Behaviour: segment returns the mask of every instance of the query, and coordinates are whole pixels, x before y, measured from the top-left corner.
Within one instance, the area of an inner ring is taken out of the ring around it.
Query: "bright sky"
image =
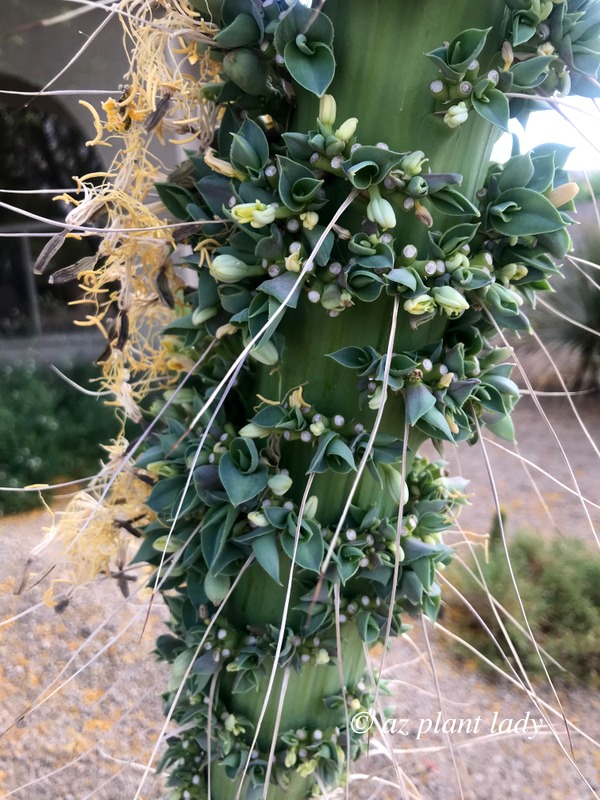
[[[600,111],[591,99],[584,98],[568,98],[559,102],[564,116],[554,110],[535,112],[531,114],[525,133],[518,123],[511,121],[511,130],[519,135],[523,153],[544,142],[550,141],[568,145],[576,148],[569,158],[567,168],[571,170],[600,171]],[[510,155],[511,139],[507,134],[498,144],[492,157],[503,160]]]

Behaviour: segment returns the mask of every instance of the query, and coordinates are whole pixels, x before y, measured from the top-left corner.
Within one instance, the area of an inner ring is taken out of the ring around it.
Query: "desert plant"
[[[598,637],[600,629],[600,559],[580,541],[569,539],[545,540],[529,532],[516,533],[509,545],[510,560],[518,581],[519,590],[536,642],[551,657],[545,659],[547,668],[555,678],[567,682],[578,679],[593,684],[597,683],[600,672]],[[520,661],[530,676],[544,677],[541,663],[530,640],[524,633],[524,623],[503,549],[498,541],[490,550],[489,560],[480,567],[486,586],[492,589],[494,598],[521,626],[516,628],[510,620],[505,620]],[[476,568],[472,563],[470,573],[453,566],[452,584],[466,597],[469,604],[474,607],[498,642],[503,642],[502,632]],[[489,634],[466,612],[464,603],[456,603],[450,595],[450,627],[496,664],[503,665],[504,661]],[[508,654],[515,664],[513,654]]]
[[[181,56],[202,64],[203,86],[164,80],[164,94],[152,97],[151,114],[140,116],[133,87],[118,102],[106,103],[107,129],[133,136],[131,153],[143,132],[177,125],[178,88],[185,108],[202,91],[204,127],[184,122],[206,144],[156,187],[161,201],[179,223],[169,259],[151,257],[128,244],[127,255],[153,267],[154,295],[179,312],[166,328],[155,371],[169,372],[170,390],[150,411],[164,427],[135,465],[139,477],[156,482],[146,503],[156,520],[146,527],[136,559],[156,566],[152,585],[164,592],[171,614],[171,634],[159,638],[156,652],[174,666],[165,697],[167,716],[177,722],[163,759],[175,800],[258,798],[298,800],[340,785],[365,740],[351,720],[371,707],[375,690],[367,679],[368,648],[403,630],[405,614],[422,613],[434,619],[441,601],[435,572],[452,557],[441,538],[463,500],[460,483],[418,453],[423,442],[474,442],[483,425],[510,439],[510,412],[518,396],[506,350],[493,340],[500,330],[528,331],[523,304],[549,287],[548,279],[570,246],[568,215],[576,189],[564,172],[566,149],[554,144],[513,156],[503,165],[489,164],[491,149],[512,115],[527,116],[530,96],[575,91],[596,94],[598,4],[589,0],[494,3],[376,0],[328,0],[324,3],[193,0],[193,4],[162,2],[165,13],[151,36],[173,25],[184,38]],[[137,304],[131,280],[124,280],[107,375],[121,379],[120,395],[134,408],[122,366],[139,355],[138,338],[149,305]],[[112,233],[104,268],[91,275],[96,287],[127,262]],[[74,228],[117,198],[107,190],[69,215]],[[158,65],[151,61],[148,80],[156,92]],[[41,255],[40,268],[46,267],[56,242]],[[140,53],[150,60],[148,41],[138,38]]]

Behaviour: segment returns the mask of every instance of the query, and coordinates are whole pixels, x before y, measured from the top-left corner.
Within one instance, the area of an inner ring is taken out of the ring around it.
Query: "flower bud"
[[[408,177],[413,177],[421,173],[423,168],[424,163],[428,160],[425,156],[424,151],[416,150],[404,156],[399,166],[403,173]]]
[[[509,263],[500,268],[495,270],[494,274],[497,280],[501,281],[506,286],[514,277],[517,271],[518,263]]]
[[[449,128],[453,129],[458,127],[468,120],[468,108],[464,102],[461,102],[450,107],[444,117],[444,122]]]
[[[270,224],[275,221],[275,207],[271,205],[267,205],[262,203],[257,200],[253,203],[238,204],[231,209],[231,213],[234,219],[241,224],[250,224],[252,228],[258,229]]]
[[[208,148],[205,154],[204,159],[206,165],[216,172],[227,177],[240,179],[245,178],[245,175],[241,172],[237,170],[228,162],[217,157],[214,149]]]
[[[372,396],[368,402],[368,406],[371,410],[375,410],[379,409],[382,404],[384,400],[383,386],[378,386]]]
[[[171,390],[165,391],[163,395],[165,400],[171,402],[176,405],[181,405],[192,404],[196,397],[196,392],[192,389],[180,388],[177,390]]]
[[[249,355],[255,360],[262,364],[269,366],[273,366],[279,362],[279,353],[274,343],[269,341],[257,347],[251,348]]]
[[[152,547],[159,552],[168,553],[175,553],[181,549],[182,543],[177,539],[166,534],[158,538],[153,542]]]
[[[249,513],[247,517],[250,522],[257,527],[265,527],[269,524],[267,519],[264,514],[258,511],[254,511]]]
[[[470,266],[468,258],[464,254],[460,253],[455,253],[444,262],[446,270],[451,273],[460,268],[467,268]]]
[[[243,437],[252,438],[259,438],[264,437],[266,433],[265,429],[260,427],[253,423],[248,423],[239,430],[239,436]]]
[[[320,100],[319,107],[319,121],[327,128],[332,129],[335,122],[337,110],[336,106],[336,102],[333,96],[326,93]]]
[[[235,335],[239,331],[238,327],[230,323],[226,323],[218,328],[215,334],[215,339],[219,340],[229,335]]]
[[[316,225],[318,224],[319,218],[318,214],[315,212],[305,212],[300,214],[300,218],[303,224],[303,228],[309,231],[313,230]]]
[[[342,310],[344,306],[342,302],[342,291],[336,283],[330,283],[325,286],[320,301],[322,306],[327,310]]]
[[[450,317],[459,317],[463,312],[469,308],[469,304],[465,297],[459,292],[448,285],[443,287],[434,287],[431,291],[436,304]]]
[[[151,473],[163,477],[174,477],[178,475],[180,471],[178,467],[171,462],[162,460],[164,461],[156,461],[149,464],[144,468]]]
[[[384,493],[390,496],[393,501],[399,505],[403,505],[407,503],[409,498],[409,492],[407,484],[402,479],[401,473],[391,465],[383,463],[380,467],[383,473],[384,489]]]
[[[310,426],[310,430],[315,437],[321,436],[326,429],[324,424],[321,420],[317,422],[313,422]]]
[[[433,227],[433,219],[430,212],[419,201],[414,199],[408,196],[405,201],[405,202],[410,200],[414,203],[415,215],[418,220],[429,228]]]
[[[557,208],[559,208],[575,198],[579,192],[579,188],[577,184],[573,182],[568,182],[552,189],[546,196],[549,201]]]
[[[426,180],[420,176],[413,176],[404,190],[407,195],[414,198],[426,196],[429,191],[429,186]]]
[[[367,216],[369,220],[378,224],[383,229],[395,228],[397,222],[393,207],[389,201],[379,196],[372,196],[367,209]]]
[[[422,294],[414,298],[408,299],[404,302],[403,306],[404,310],[413,315],[419,315],[433,311],[435,308],[435,302],[432,297],[426,294]]]
[[[231,255],[222,254],[215,257],[209,267],[209,270],[213,278],[224,283],[234,283],[247,277],[259,275],[263,273],[262,268],[258,265],[249,265]]]
[[[269,478],[267,483],[272,492],[278,496],[284,495],[290,488],[293,482],[291,478],[287,475],[281,473]]]
[[[343,140],[344,142],[348,142],[354,135],[356,131],[358,124],[358,118],[348,118],[335,132],[335,136],[339,139]]]
[[[199,326],[213,317],[218,313],[219,306],[211,306],[201,309],[195,309],[192,315],[192,322],[195,326]]]
[[[554,46],[551,42],[547,41],[538,46],[537,51],[538,56],[549,56],[554,54],[555,50]]]
[[[293,272],[300,272],[302,263],[302,259],[300,255],[299,250],[291,254],[285,258],[285,266],[286,270]]]
[[[455,373],[449,372],[441,376],[438,382],[437,387],[440,389],[448,388],[455,378]]]
[[[317,513],[318,509],[318,499],[315,495],[311,495],[308,499],[305,505],[304,514],[305,519],[314,519]]]

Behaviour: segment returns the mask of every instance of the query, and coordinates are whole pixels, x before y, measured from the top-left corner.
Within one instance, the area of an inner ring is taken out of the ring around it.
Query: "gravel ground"
[[[48,519],[47,514],[36,512],[3,520],[0,525],[0,620],[28,611],[19,620],[0,628],[0,729],[8,726],[43,693],[70,660],[62,681],[83,667],[102,649],[102,654],[55,695],[0,737],[0,796],[28,800],[132,800],[163,720],[160,696],[167,673],[151,654],[153,640],[161,628],[165,610],[157,601],[142,637],[146,609],[139,600],[125,604],[114,581],[104,581],[81,590],[61,615],[40,605],[43,588],[38,586],[20,597],[13,594],[14,583]],[[400,730],[388,736],[388,743],[397,752],[396,761],[414,782],[423,800],[459,800],[462,796],[467,800],[579,800],[594,796],[561,749],[570,747],[561,716],[552,717],[560,746],[546,726],[533,737],[532,719],[541,717],[532,700],[505,681],[494,683],[476,669],[475,661],[459,662],[452,656],[440,632],[430,632],[435,681],[423,636],[417,625],[410,638],[395,643],[384,664],[392,695],[385,703],[394,706]],[[508,512],[508,532],[524,527],[593,539],[579,499],[545,478],[539,484],[554,521],[550,522],[518,460],[489,444],[488,449],[501,502]],[[582,432],[573,423],[567,403],[552,398],[543,404],[567,452],[583,495],[596,502],[600,494],[594,453]],[[517,407],[516,420],[521,451],[561,481],[570,479],[555,442],[531,401],[525,400]],[[448,452],[452,470],[471,478],[478,505],[467,509],[460,521],[464,528],[487,531],[494,507],[480,448],[460,448],[460,458]],[[398,778],[389,756],[378,755],[375,740],[370,757],[357,766],[369,781],[352,783],[351,797],[393,798],[406,796],[386,783],[398,784]],[[565,715],[588,735],[600,740],[600,697],[583,686],[560,693]],[[600,750],[572,729],[571,742],[578,770],[600,794]],[[530,719],[526,732],[492,736],[492,724],[497,711],[496,721]],[[593,402],[577,404],[589,429],[598,436],[600,412]],[[160,780],[150,775],[140,796],[145,800],[164,798]],[[434,732],[440,709],[438,687],[448,734]],[[80,654],[76,652],[103,621],[104,627]],[[33,574],[51,563],[45,557],[32,564]],[[599,510],[588,506],[592,519],[600,523]],[[543,698],[557,706],[549,691],[539,690]],[[110,641],[129,625],[117,642]]]

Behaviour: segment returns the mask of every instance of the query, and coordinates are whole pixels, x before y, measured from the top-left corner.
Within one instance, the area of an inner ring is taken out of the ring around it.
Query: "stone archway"
[[[8,191],[38,190],[67,188],[73,185],[72,176],[102,170],[102,164],[95,152],[85,146],[86,137],[76,118],[54,97],[37,97],[31,100],[27,97],[0,93],[0,188]],[[59,286],[49,285],[47,277],[34,277],[31,266],[45,240],[39,233],[48,233],[52,228],[0,207],[0,230],[22,231],[23,236],[18,238],[0,238],[0,337],[7,337],[56,332],[71,329],[72,312],[67,301],[77,298],[78,290],[75,283]],[[46,218],[62,220],[67,210],[65,205],[52,200],[52,194],[2,194],[0,200]],[[80,242],[70,241],[57,258],[57,267],[64,266],[92,253],[93,244],[89,239]],[[0,89],[35,93],[39,88],[16,76],[0,73]]]

